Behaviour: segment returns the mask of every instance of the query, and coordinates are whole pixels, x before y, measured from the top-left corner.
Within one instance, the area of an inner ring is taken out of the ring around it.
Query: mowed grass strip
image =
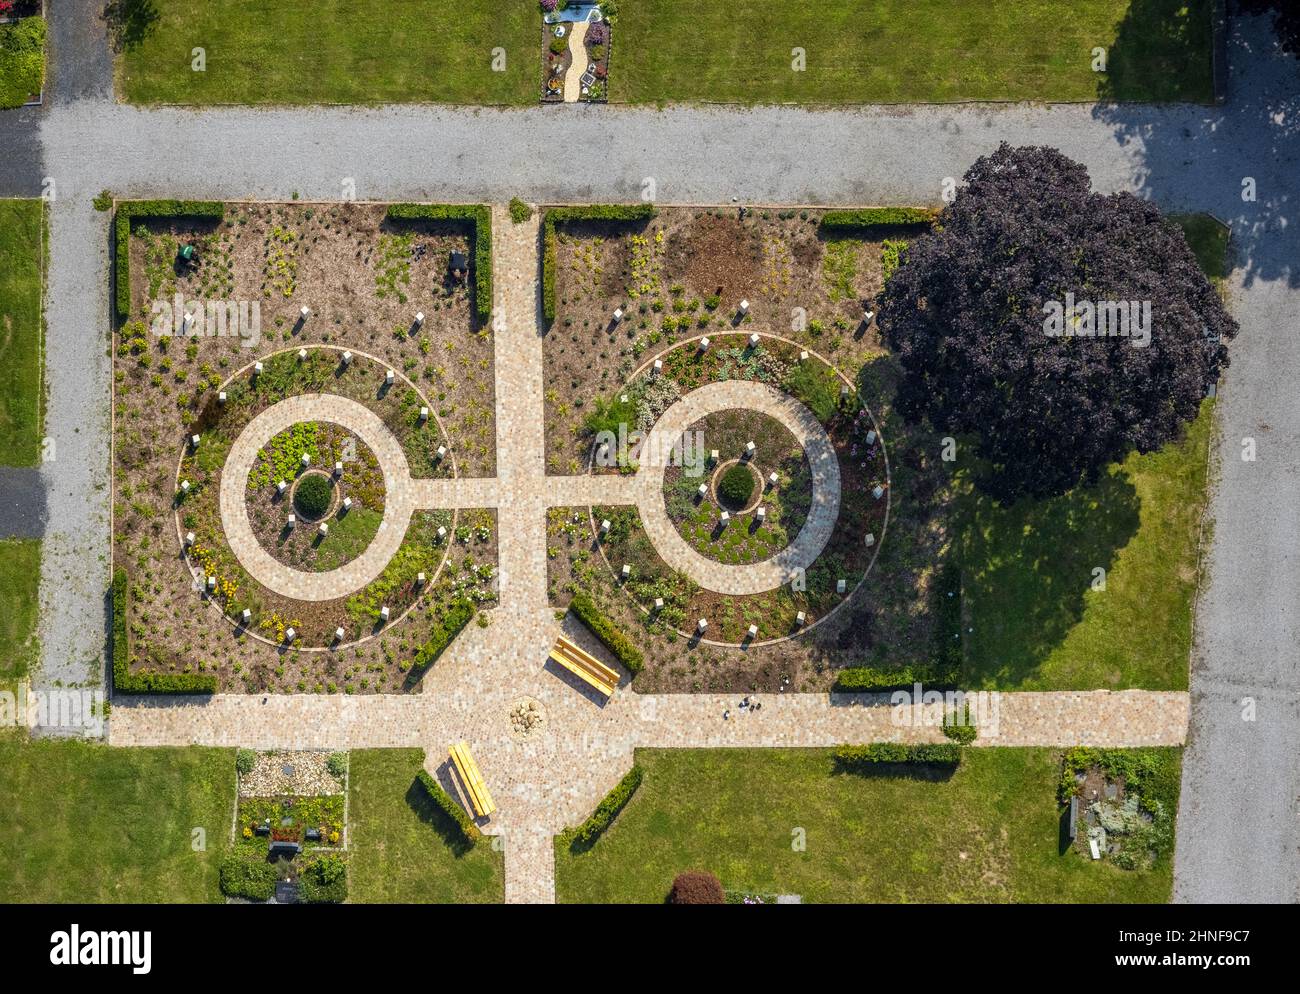
[[[9,903],[201,903],[221,900],[217,877],[220,858],[229,845],[235,790],[234,750],[206,748],[118,748],[72,741],[0,739],[0,764],[7,796],[0,808],[0,900]],[[196,829],[203,829],[202,848],[196,847]]]
[[[17,681],[27,675],[38,651],[36,632],[38,615],[41,545],[40,540],[0,540],[0,689],[13,689]]]
[[[700,868],[715,873],[729,892],[801,895],[804,902],[1165,902],[1172,892],[1172,861],[1166,858],[1148,870],[1124,871],[1060,849],[1060,752],[1048,749],[966,749],[961,765],[948,780],[885,776],[869,777],[834,773],[830,749],[638,750],[636,760],[646,771],[640,789],[593,848],[580,856],[556,845],[557,896],[561,901],[597,903],[663,902],[675,873]]]
[[[677,0],[638,0],[622,3],[614,32],[609,79],[611,99],[624,102],[697,101],[836,104],[997,100],[1086,101],[1209,101],[1212,97],[1210,0],[1027,0],[1015,3],[953,3],[948,0],[827,0],[813,4],[784,4],[761,0],[737,0],[724,4],[682,3]],[[1106,73],[1093,71],[1094,48],[1106,48]],[[792,68],[796,48],[803,50],[807,68],[797,72]]]
[[[969,630],[965,635],[965,684],[972,689],[1030,690],[1111,689],[1187,690],[1202,518],[1208,497],[1208,457],[1214,402],[1207,399],[1183,439],[1147,455],[1132,453],[1091,487],[1080,487],[1052,500],[1022,500],[1007,506],[976,493],[968,494],[962,543],[963,589]],[[1228,229],[1208,214],[1180,214],[1169,218],[1180,226],[1207,277],[1221,289],[1229,272]]]
[[[417,749],[354,750],[350,755],[349,844],[349,900],[362,903],[500,903],[504,898],[504,874],[502,853],[493,851],[490,839],[482,838],[473,846],[464,846],[449,819],[432,805],[415,778],[423,764],[423,752]]]
[[[38,464],[43,427],[43,288],[45,253],[45,217],[43,201],[0,199],[0,465],[30,466]]]
[[[239,0],[215,5],[207,0],[171,0],[156,7],[158,18],[148,25],[142,41],[126,48],[118,67],[119,85],[127,101],[138,103],[222,104],[297,104],[421,102],[492,105],[529,103],[539,100],[541,72],[540,12],[533,2],[447,4],[425,0],[405,0],[394,4],[368,5],[336,0]],[[192,69],[193,49],[204,48],[206,67],[201,73]],[[505,71],[493,71],[494,52],[499,47],[505,52]]]

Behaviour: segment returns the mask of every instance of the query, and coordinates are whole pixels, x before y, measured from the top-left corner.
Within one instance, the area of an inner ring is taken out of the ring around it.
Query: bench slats
[[[472,806],[479,817],[486,817],[495,812],[496,808],[478,767],[469,750],[467,742],[462,741],[449,746],[450,756],[461,778]]]
[[[561,634],[549,654],[550,658],[607,696],[611,695],[617,686],[619,677],[617,672],[604,664]]]

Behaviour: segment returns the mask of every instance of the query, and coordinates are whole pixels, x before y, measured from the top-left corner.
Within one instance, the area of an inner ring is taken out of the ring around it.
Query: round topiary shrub
[[[324,476],[313,474],[304,478],[295,490],[294,501],[295,507],[305,518],[318,518],[325,514],[331,504],[331,484]]]
[[[673,882],[668,898],[668,904],[725,904],[725,896],[721,883],[716,876],[706,871],[687,871],[677,875]]]
[[[718,483],[717,488],[720,501],[730,508],[741,508],[747,505],[753,493],[755,485],[754,475],[746,465],[736,464],[724,471]]]

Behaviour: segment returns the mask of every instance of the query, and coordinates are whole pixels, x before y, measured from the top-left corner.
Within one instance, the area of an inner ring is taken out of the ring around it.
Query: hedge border
[[[962,748],[958,743],[935,743],[911,744],[887,742],[879,742],[861,745],[840,745],[833,750],[833,760],[839,769],[848,772],[873,768],[875,764],[921,764],[955,766],[960,763]]]
[[[222,860],[219,869],[219,888],[225,896],[242,898],[252,901],[268,901],[274,896],[277,873],[275,867],[265,859],[229,852]]]
[[[466,599],[455,602],[440,623],[437,629],[415,654],[410,671],[410,678],[417,678],[434,663],[441,654],[475,616],[476,610],[474,604]]]
[[[542,214],[542,236],[543,242],[542,263],[543,317],[547,323],[554,321],[557,312],[556,301],[557,240],[556,225],[560,223],[586,221],[599,221],[619,223],[626,223],[649,220],[656,215],[657,209],[652,203],[636,204],[600,204],[577,206],[555,207],[544,210]]]
[[[416,778],[436,807],[455,823],[467,842],[474,844],[481,836],[480,830],[467,813],[437,782],[429,772],[421,768]]]
[[[132,222],[136,219],[169,219],[183,217],[192,217],[208,219],[222,219],[225,213],[225,203],[216,201],[162,200],[119,201],[115,215],[114,282],[115,309],[119,321],[125,321],[131,314],[129,247]]]
[[[821,230],[849,231],[878,227],[907,226],[933,223],[939,212],[935,209],[911,207],[874,207],[849,209],[829,210],[822,215],[819,226]]]
[[[125,568],[119,567],[114,572],[111,585],[112,611],[112,653],[113,689],[115,693],[134,694],[214,694],[217,690],[216,676],[193,673],[186,674],[164,673],[150,671],[130,672],[131,656],[127,620],[130,586]]]
[[[579,826],[567,831],[566,837],[571,849],[589,849],[610,826],[638,789],[643,779],[643,769],[636,764],[624,777],[602,800],[590,817]]]
[[[491,319],[493,304],[493,271],[492,220],[490,207],[482,204],[433,204],[400,203],[389,205],[385,217],[392,221],[468,221],[474,225],[475,292],[476,313],[479,321],[485,323]]]
[[[623,631],[616,626],[610,618],[601,611],[589,593],[580,590],[574,593],[568,608],[615,656],[634,677],[644,669],[644,656]]]

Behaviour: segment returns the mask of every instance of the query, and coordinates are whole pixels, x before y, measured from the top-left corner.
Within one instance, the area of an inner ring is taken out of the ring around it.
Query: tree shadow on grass
[[[1112,469],[1093,486],[1078,487],[1061,496],[1043,500],[1022,499],[1009,507],[974,490],[966,497],[962,554],[964,598],[967,614],[965,681],[973,688],[993,684],[1003,689],[1015,687],[1036,676],[1041,664],[1083,618],[1086,594],[1091,588],[1097,567],[1110,571],[1119,552],[1138,531],[1140,498],[1126,473]]]
[[[1133,0],[1128,6],[1113,38],[1097,38],[1095,45],[1106,49],[1105,72],[1097,72],[1097,99],[1104,102],[1161,101],[1190,101],[1208,103],[1213,99],[1212,64],[1213,20],[1211,0]]]
[[[110,0],[103,9],[102,17],[107,24],[115,50],[121,51],[135,49],[153,32],[161,16],[154,0]]]
[[[462,858],[474,849],[474,845],[466,839],[452,819],[429,799],[428,793],[418,780],[413,779],[405,795],[406,802],[413,812],[439,836],[456,858]]]

